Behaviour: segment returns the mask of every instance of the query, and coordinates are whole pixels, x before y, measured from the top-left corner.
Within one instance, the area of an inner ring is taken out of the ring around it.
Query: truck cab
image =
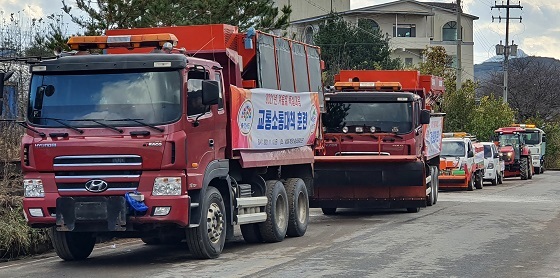
[[[532,160],[532,164],[534,168],[535,174],[539,174],[544,173],[545,167],[546,141],[546,134],[542,129],[538,128],[533,124],[515,124],[512,126],[518,126],[524,128],[523,136],[528,148],[531,152]]]
[[[489,181],[492,185],[503,184],[503,173],[505,166],[504,162],[500,154],[496,145],[492,142],[482,142],[484,149],[484,164],[485,166],[484,181]]]
[[[473,142],[471,135],[463,132],[457,132],[453,133],[443,133],[442,150],[440,156],[441,160],[440,167],[440,189],[466,189],[470,191],[475,189],[482,189],[482,184],[484,172],[484,155],[482,146],[478,146]]]

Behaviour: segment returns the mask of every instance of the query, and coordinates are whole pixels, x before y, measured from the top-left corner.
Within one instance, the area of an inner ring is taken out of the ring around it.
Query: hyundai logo
[[[95,180],[90,180],[85,183],[85,189],[90,192],[97,193],[103,192],[104,191],[108,189],[108,183],[106,182],[107,181],[94,179]]]

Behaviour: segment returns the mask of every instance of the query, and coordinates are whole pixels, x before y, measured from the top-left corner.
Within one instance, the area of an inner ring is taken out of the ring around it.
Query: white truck
[[[483,181],[490,181],[492,185],[503,184],[503,175],[505,167],[503,159],[501,159],[500,154],[496,145],[492,142],[483,142],[481,143],[484,147],[484,162],[485,168],[484,177]]]
[[[439,185],[439,189],[466,189],[470,191],[476,189],[483,189],[484,165],[484,156],[483,147],[478,143],[473,142],[474,137],[467,133],[463,132],[455,132],[453,133],[444,133],[443,136],[440,166]]]

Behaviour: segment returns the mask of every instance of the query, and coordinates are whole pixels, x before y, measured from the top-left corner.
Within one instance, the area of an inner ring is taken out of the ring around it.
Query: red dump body
[[[340,207],[406,208],[413,211],[426,206],[426,200],[431,191],[431,173],[439,164],[442,124],[441,117],[432,117],[433,129],[427,123],[421,123],[422,113],[429,117],[428,109],[442,96],[444,89],[440,78],[420,75],[418,71],[376,71],[372,70],[356,71],[345,70],[336,75],[335,91],[325,94],[326,113],[322,120],[324,133],[322,141],[324,148],[317,152],[315,159],[315,194],[311,201],[311,206],[320,207],[327,211]],[[345,113],[337,112],[344,108]],[[433,165],[429,163],[430,159],[434,161]]]

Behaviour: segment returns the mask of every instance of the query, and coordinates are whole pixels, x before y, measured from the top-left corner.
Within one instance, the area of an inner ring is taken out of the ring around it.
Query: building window
[[[457,39],[457,22],[453,21],[450,21],[445,24],[442,29],[442,40],[445,41],[456,41]]]
[[[398,24],[397,28],[396,29],[394,23],[393,26],[393,37],[416,37],[416,25],[414,24]]]
[[[408,67],[412,67],[413,63],[413,58],[405,58],[405,66]]]
[[[368,31],[373,31],[375,32],[379,30],[380,29],[378,24],[375,20],[367,18],[362,18],[364,19],[359,19],[359,21],[358,23],[360,27],[365,29]]]
[[[304,42],[308,44],[313,44],[314,30],[312,26],[307,26],[304,33]]]

